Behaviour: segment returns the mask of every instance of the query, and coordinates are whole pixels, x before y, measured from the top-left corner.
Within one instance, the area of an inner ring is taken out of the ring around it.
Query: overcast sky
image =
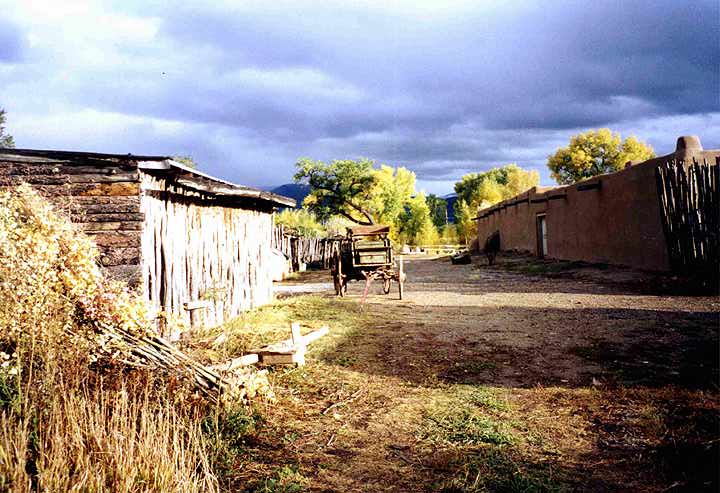
[[[672,152],[678,135],[698,134],[706,148],[720,147],[720,57],[718,0],[576,1],[372,1],[364,2],[250,1],[164,2],[145,1],[0,0],[0,104],[7,112],[7,128],[19,147],[125,153],[193,156],[204,171],[245,185],[268,186],[289,182],[298,157],[321,159],[367,157],[415,171],[421,188],[444,195],[461,175],[512,162],[540,171],[543,183],[550,184],[546,157],[578,131],[605,126],[651,143],[659,154]]]

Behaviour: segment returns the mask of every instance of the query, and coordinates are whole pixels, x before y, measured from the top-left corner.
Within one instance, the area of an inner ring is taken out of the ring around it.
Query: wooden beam
[[[261,363],[269,365],[274,364],[296,364],[300,366],[304,365],[305,361],[304,357],[307,349],[307,345],[329,333],[328,327],[323,327],[304,336],[300,336],[300,325],[293,322],[291,331],[292,335],[291,339],[287,339],[273,344],[267,345],[252,352],[258,354]]]
[[[219,372],[229,372],[241,367],[248,366],[255,364],[259,362],[259,358],[258,354],[250,353],[237,358],[232,359],[226,362],[214,365],[209,368]]]
[[[297,322],[293,322],[291,325],[291,337],[293,345],[297,345],[302,344],[302,338],[300,330],[300,324]]]
[[[305,345],[307,345],[324,336],[329,334],[329,329],[326,325],[324,327],[309,333],[302,338]]]
[[[598,181],[590,183],[584,183],[578,184],[576,189],[579,191],[599,190],[601,187],[602,182],[598,180]]]
[[[266,365],[285,364],[295,364],[298,366],[304,366],[305,362],[305,355],[304,351],[300,352],[299,351],[291,354],[269,354],[261,355],[261,362]]]
[[[183,305],[184,309],[189,311],[201,309],[205,309],[209,308],[213,306],[212,302],[208,300],[195,300],[193,301],[185,302]]]

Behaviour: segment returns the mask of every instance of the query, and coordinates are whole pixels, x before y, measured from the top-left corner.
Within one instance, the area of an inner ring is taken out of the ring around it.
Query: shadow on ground
[[[717,298],[655,296],[640,273],[588,274],[581,265],[567,278],[476,266],[451,266],[443,259],[409,262],[407,300],[378,296],[376,286],[362,312],[367,321],[323,351],[310,354],[330,375],[352,375],[356,382],[374,382],[380,393],[350,423],[356,434],[341,445],[328,430],[310,467],[318,477],[332,476],[331,484],[363,485],[363,491],[718,491],[719,444],[718,333],[720,326]],[[511,410],[488,410],[486,404],[471,404],[487,422],[456,419],[463,416],[457,400],[450,400],[444,405],[451,422],[431,426],[446,427],[443,444],[408,435],[408,431],[388,429],[386,421],[400,426],[408,417],[392,407],[403,402],[405,392],[420,401],[426,394],[454,392],[466,388],[497,391],[510,401]],[[348,382],[317,382],[302,393],[305,404],[328,394],[333,384],[342,390]],[[359,300],[362,285],[356,282],[350,289],[350,300]],[[502,439],[504,426],[523,439]],[[305,460],[303,445],[297,444],[298,461]],[[333,429],[332,412],[322,426]],[[342,482],[350,470],[354,482]],[[368,462],[369,454],[385,463]],[[346,396],[353,391],[332,390]],[[398,395],[385,395],[389,388]],[[389,418],[396,411],[398,422]]]

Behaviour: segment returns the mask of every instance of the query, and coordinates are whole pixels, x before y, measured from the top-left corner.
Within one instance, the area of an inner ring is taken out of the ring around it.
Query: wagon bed
[[[362,301],[366,298],[369,287],[373,280],[380,278],[383,282],[383,293],[388,294],[390,290],[392,281],[398,282],[399,298],[403,298],[405,275],[403,271],[401,257],[397,266],[394,261],[392,246],[388,237],[390,230],[389,226],[377,225],[379,226],[360,226],[348,229],[347,236],[340,241],[331,263],[331,271],[336,293],[340,297],[346,295],[348,280],[365,280],[365,288]]]

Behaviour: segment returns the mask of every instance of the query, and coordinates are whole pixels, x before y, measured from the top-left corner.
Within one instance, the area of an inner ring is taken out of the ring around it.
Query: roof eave
[[[166,159],[162,161],[138,161],[138,169],[152,171],[173,171],[182,173],[186,178],[179,180],[183,185],[216,195],[230,197],[252,198],[272,203],[279,206],[290,207],[296,207],[296,200],[280,195],[240,185],[209,175],[171,159]]]

